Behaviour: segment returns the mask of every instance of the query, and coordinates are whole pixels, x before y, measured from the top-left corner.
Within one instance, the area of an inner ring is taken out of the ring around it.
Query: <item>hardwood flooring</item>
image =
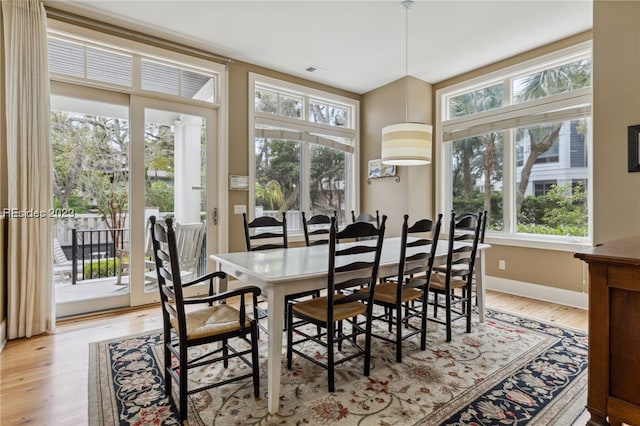
[[[88,342],[102,340],[158,329],[162,326],[159,305],[147,307],[60,321],[52,334],[33,337],[29,339],[20,339],[8,342],[0,355],[0,422],[3,426],[18,425],[37,425],[74,426],[88,424]],[[487,305],[491,307],[549,321],[586,331],[588,323],[587,311],[489,291],[487,295]]]

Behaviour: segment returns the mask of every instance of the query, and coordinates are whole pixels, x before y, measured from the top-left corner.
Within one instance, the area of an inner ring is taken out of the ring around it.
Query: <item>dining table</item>
[[[277,413],[279,408],[284,316],[285,308],[285,296],[307,291],[326,288],[327,283],[329,250],[328,245],[319,245],[246,252],[220,253],[210,255],[210,259],[217,263],[218,269],[244,283],[259,286],[268,300],[267,329],[268,356],[267,373],[268,380],[267,387],[268,411],[273,414]],[[378,277],[390,277],[397,273],[399,262],[401,242],[401,237],[384,238],[378,273]],[[477,258],[474,269],[476,281],[476,292],[479,321],[484,323],[485,313],[485,299],[484,276],[485,266],[484,253],[491,245],[479,242]],[[448,240],[439,240],[436,249],[435,264],[445,263],[448,250]],[[218,291],[226,291],[227,280],[220,280]],[[461,246],[472,244],[468,242],[454,242]],[[407,256],[411,255],[408,249]]]

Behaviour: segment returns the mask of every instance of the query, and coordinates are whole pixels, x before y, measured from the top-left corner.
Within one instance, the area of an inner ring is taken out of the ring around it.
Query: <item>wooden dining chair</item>
[[[459,319],[466,319],[466,332],[471,333],[472,298],[471,293],[471,288],[483,213],[465,213],[458,216],[452,210],[449,227],[447,258],[446,264],[434,265],[429,290],[435,294],[430,302],[434,307],[434,315],[428,320],[445,325],[446,329],[446,340],[451,342],[452,334],[452,322]],[[441,320],[437,316],[438,307],[444,309],[445,319]],[[463,289],[462,295],[455,293],[455,289]],[[463,228],[472,232],[458,233]],[[441,297],[445,301],[441,303]]]
[[[352,223],[361,222],[375,224],[376,227],[380,227],[380,216],[378,210],[375,211],[375,216],[369,213],[364,212],[356,216],[354,211],[352,209],[351,213],[352,219]],[[356,240],[361,241],[372,239],[376,237],[358,237]]]
[[[410,216],[404,215],[401,237],[400,256],[397,277],[393,282],[389,281],[379,284],[375,289],[374,304],[384,307],[384,313],[374,316],[373,320],[381,320],[387,323],[389,333],[395,333],[391,336],[373,333],[375,337],[395,345],[396,357],[396,362],[402,362],[402,341],[420,333],[420,347],[422,351],[426,349],[427,311],[430,280],[441,226],[442,214],[438,214],[435,224],[431,219],[422,219],[409,226],[408,221]]]
[[[331,224],[331,220],[330,216],[321,214],[314,215],[307,219],[304,211],[301,212],[303,228],[306,246],[310,246],[328,244]],[[337,212],[334,212],[334,217],[337,217]]]
[[[246,213],[243,213],[243,220],[245,240],[246,250],[251,251],[265,250],[275,248],[287,248],[288,246],[286,215],[284,213],[281,221],[273,217],[267,216],[258,217],[251,221],[248,221]]]
[[[380,227],[380,217],[378,209],[375,212],[375,216],[369,213],[363,212],[356,216],[354,210],[351,210],[352,223],[360,222],[375,223],[376,227]]]
[[[476,229],[465,227],[469,224],[460,224],[456,229],[456,234],[459,241],[466,239],[472,241],[473,239],[473,233]],[[480,233],[478,243],[484,243],[485,239],[486,226],[488,215],[485,209],[482,214],[482,218],[480,226]],[[473,300],[473,304],[477,306],[476,274],[476,271],[474,270],[471,288]],[[464,292],[464,287],[462,291]]]
[[[264,216],[258,217],[251,221],[248,221],[246,213],[243,213],[243,223],[244,227],[245,243],[247,251],[257,251],[273,249],[288,249],[288,244],[286,214],[283,214],[281,221],[269,216]],[[287,301],[290,300],[303,298],[309,296],[316,297],[320,295],[320,290],[312,290],[285,296],[285,319],[286,317]],[[260,307],[260,318],[264,318],[268,314],[266,309]],[[263,296],[259,302],[264,304],[266,300]],[[264,326],[260,323],[259,327],[268,332]]]
[[[182,282],[177,243],[172,219],[166,219],[166,228],[155,221],[155,217],[151,216],[150,220],[154,257],[160,292],[163,321],[163,338],[165,394],[172,399],[172,380],[179,386],[179,400],[177,405],[181,421],[187,420],[187,395],[252,377],[254,397],[259,397],[259,371],[257,322],[246,314],[245,295],[253,300],[254,314],[260,287],[248,286],[213,295],[214,280],[226,280],[226,274],[220,271],[207,274],[188,282]],[[188,382],[189,372],[196,368],[221,361],[225,370],[229,365],[229,360],[237,358],[248,366],[250,370],[245,374],[226,373],[224,380],[212,382],[203,378],[201,386],[190,387]],[[184,297],[183,288],[209,282],[209,295],[200,297]],[[250,349],[232,346],[231,342],[237,338],[244,340],[250,344]],[[225,302],[230,298],[239,298],[239,310]],[[201,346],[197,356],[189,356],[189,348]],[[198,309],[186,309],[186,305],[205,305]],[[213,344],[208,347],[201,347],[206,344]],[[252,356],[249,361],[247,355]]]
[[[336,219],[331,217],[328,264],[327,295],[299,302],[289,301],[287,312],[287,368],[291,370],[293,353],[328,370],[328,392],[335,392],[335,366],[360,356],[364,355],[364,374],[368,377],[370,369],[371,333],[372,310],[385,228],[386,216],[383,216],[379,229],[371,223],[359,222],[348,225],[338,233],[336,229]],[[357,237],[377,237],[377,244],[355,243],[337,245],[337,239],[353,239]],[[326,362],[321,361],[323,357],[317,356],[315,347],[309,353],[303,350],[309,346],[307,342],[312,342],[326,348]],[[343,342],[349,342],[350,353],[343,352]],[[351,331],[346,333],[343,327],[345,321],[351,324]],[[356,338],[364,334],[364,344]],[[358,322],[358,317],[364,317],[364,321]],[[336,360],[336,351],[342,355]],[[349,294],[345,294],[345,290],[350,290]]]

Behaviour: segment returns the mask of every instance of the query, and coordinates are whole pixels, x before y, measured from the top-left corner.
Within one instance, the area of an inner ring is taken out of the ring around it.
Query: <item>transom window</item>
[[[591,51],[590,42],[438,91],[437,98],[442,161],[439,171],[443,184],[436,190],[441,211],[488,211],[487,236],[492,237],[511,238],[515,241],[534,240],[553,243],[585,243],[590,238],[590,178],[591,174],[589,154],[591,147]]]
[[[51,31],[48,39],[49,67],[51,75],[57,79],[101,86],[114,87],[118,90],[128,89],[130,91],[153,92],[185,99],[217,104],[219,78],[216,73],[163,59],[146,57],[146,55],[113,46],[106,46],[83,39],[77,39],[65,34]],[[134,80],[134,75],[140,76]]]
[[[356,187],[355,161],[358,144],[356,123],[359,106],[358,101],[255,74],[250,74],[250,90],[254,99],[254,109],[250,113],[252,134],[250,138],[250,152],[254,152],[250,166],[250,201],[254,217],[267,215],[280,218],[286,212],[288,230],[293,232],[302,231],[301,211],[305,211],[308,217],[316,214],[337,215],[340,222],[344,222],[345,214],[355,207]]]

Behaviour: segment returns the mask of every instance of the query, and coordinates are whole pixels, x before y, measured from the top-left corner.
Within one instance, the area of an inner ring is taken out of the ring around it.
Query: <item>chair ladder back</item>
[[[449,234],[449,247],[447,259],[447,269],[449,272],[447,276],[446,284],[449,288],[451,277],[461,277],[471,281],[473,272],[482,223],[483,213],[464,213],[457,217],[452,210]],[[471,246],[466,246],[456,247],[455,242],[471,241]],[[460,235],[459,230],[466,231]]]
[[[245,213],[243,213],[243,219],[245,238],[245,243],[247,251],[253,251],[277,248],[288,248],[288,242],[286,220],[286,214],[283,213],[282,222],[273,217],[267,216],[262,216],[254,219],[253,221],[249,222]],[[258,240],[266,240],[281,239],[281,242],[275,242],[269,241],[262,244],[252,244]],[[258,228],[264,228],[261,230]]]
[[[408,223],[409,215],[404,216],[401,240],[401,249],[397,283],[402,283],[397,288],[397,299],[399,301],[403,288],[414,288],[423,287],[428,284],[432,269],[441,226],[442,214],[439,214],[434,228],[433,220],[427,219],[420,219],[409,228]],[[412,237],[411,241],[408,237]],[[407,254],[408,249],[410,254]]]
[[[314,215],[307,219],[304,211],[301,213],[306,246],[310,246],[328,244],[328,234],[330,233],[331,219],[328,215],[320,214]],[[336,217],[336,224],[337,222],[337,212],[334,210],[334,217]],[[327,238],[315,238],[315,237],[327,235]]]
[[[372,223],[358,222],[347,225],[344,230],[337,232],[335,223],[337,219],[331,218],[332,223],[330,235],[329,250],[329,268],[327,294],[328,298],[328,308],[332,310],[332,306],[357,300],[372,300],[374,288],[376,283],[385,229],[386,216],[383,216],[380,227],[376,228]],[[344,239],[351,239],[359,237],[377,237],[376,243],[372,244],[365,242],[348,243],[346,248],[337,249],[337,241]],[[369,289],[369,291],[356,291],[346,295],[341,294],[340,299],[333,296],[346,290],[360,287]],[[351,255],[357,258],[351,259]]]
[[[153,244],[156,257],[156,265],[163,308],[169,316],[176,318],[179,326],[178,332],[186,335],[186,326],[183,290],[180,270],[179,257],[175,232],[172,218],[166,219],[166,229],[160,224],[155,223],[155,217],[151,221],[153,226],[152,233]],[[162,243],[167,249],[160,248]]]

